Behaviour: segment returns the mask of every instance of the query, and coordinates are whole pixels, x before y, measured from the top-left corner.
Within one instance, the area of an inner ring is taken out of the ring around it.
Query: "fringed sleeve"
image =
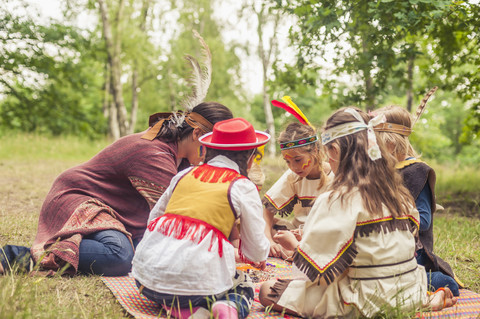
[[[355,243],[355,232],[358,215],[362,207],[353,207],[349,204],[356,206],[355,203],[346,203],[342,206],[340,200],[333,198],[331,203],[328,198],[330,192],[320,195],[312,209],[305,224],[304,232],[304,236],[294,255],[294,263],[312,282],[323,277],[328,284],[334,281],[336,277],[345,271],[352,263],[357,254]]]
[[[273,213],[278,213],[283,217],[287,216],[291,214],[295,205],[296,205],[299,200],[293,186],[295,179],[294,173],[289,170],[287,170],[274,184],[265,194],[262,200],[263,206],[269,211]]]

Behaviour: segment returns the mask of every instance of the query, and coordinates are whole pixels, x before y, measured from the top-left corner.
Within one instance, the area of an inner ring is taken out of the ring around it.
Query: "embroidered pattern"
[[[318,139],[317,135],[315,135],[309,137],[292,141],[291,141],[284,143],[280,143],[280,148],[281,150],[285,150],[298,147],[304,146],[310,144],[315,143]]]
[[[133,176],[129,178],[130,182],[135,189],[146,199],[151,209],[152,209],[158,200],[163,194],[167,187],[162,186],[146,180],[142,179],[138,177]]]

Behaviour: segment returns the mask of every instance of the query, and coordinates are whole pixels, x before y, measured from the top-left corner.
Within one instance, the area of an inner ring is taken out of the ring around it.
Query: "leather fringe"
[[[370,222],[363,224],[358,222],[355,232],[355,237],[368,237],[373,231],[387,233],[392,232],[396,230],[405,231],[415,232],[416,228],[418,228],[417,224],[409,217],[403,218],[390,218],[386,220],[382,220]]]
[[[275,283],[270,289],[271,289],[271,293],[267,294],[267,298],[271,301],[276,304],[287,287],[292,280],[293,279],[278,279]]]
[[[293,211],[294,206],[299,202],[300,202],[301,206],[304,207],[312,207],[315,200],[315,199],[308,198],[302,199],[298,198],[295,194],[295,196],[291,198],[289,202],[285,205],[281,207],[276,207],[272,200],[266,196],[265,195],[262,199],[262,203],[266,209],[270,211],[280,215],[281,217],[285,217],[290,215]]]
[[[155,229],[166,236],[175,238],[180,240],[184,239],[188,239],[198,244],[202,242],[209,233],[213,232],[214,234],[211,239],[209,249],[210,252],[216,239],[218,243],[218,253],[221,258],[223,255],[223,242],[228,240],[223,233],[214,227],[203,221],[185,216],[170,214],[165,214],[151,221],[147,227],[149,231],[153,231]],[[160,220],[160,225],[156,226]]]
[[[345,271],[352,263],[358,252],[353,241],[351,244],[337,260],[333,263],[325,268],[323,272],[319,271],[314,265],[301,254],[296,250],[293,256],[293,262],[312,282],[323,277],[328,284],[334,281],[336,277]]]
[[[207,164],[202,164],[204,165],[199,166],[192,171],[193,176],[203,182],[212,183],[225,183],[230,182],[237,178],[246,178],[234,170],[226,168],[213,167]]]

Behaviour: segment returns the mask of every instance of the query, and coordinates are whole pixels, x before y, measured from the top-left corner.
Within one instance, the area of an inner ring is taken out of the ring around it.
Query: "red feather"
[[[303,124],[308,125],[308,123],[297,113],[298,112],[286,104],[276,100],[272,100],[271,103],[275,106],[283,109],[294,116],[298,120]]]

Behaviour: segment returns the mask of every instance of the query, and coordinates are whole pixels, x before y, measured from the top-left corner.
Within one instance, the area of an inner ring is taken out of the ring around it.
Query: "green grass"
[[[108,140],[94,141],[72,137],[53,138],[31,135],[1,136],[0,152],[0,245],[11,244],[30,246],[35,237],[38,220],[38,214],[44,198],[55,178],[64,170],[87,160],[105,146],[109,144]],[[93,276],[59,277],[49,278],[10,274],[5,276],[0,276],[0,318],[120,318],[128,316],[99,277]],[[441,201],[446,207],[446,212],[435,217],[436,253],[451,264],[459,277],[470,289],[480,292],[480,230],[479,215],[459,214]],[[449,198],[443,194],[461,194],[472,197],[479,196],[480,174],[475,169],[465,168],[449,168],[440,166],[436,168],[438,177],[437,196],[441,198]],[[263,165],[267,177],[262,192],[268,189],[286,168],[281,158],[265,158]]]

